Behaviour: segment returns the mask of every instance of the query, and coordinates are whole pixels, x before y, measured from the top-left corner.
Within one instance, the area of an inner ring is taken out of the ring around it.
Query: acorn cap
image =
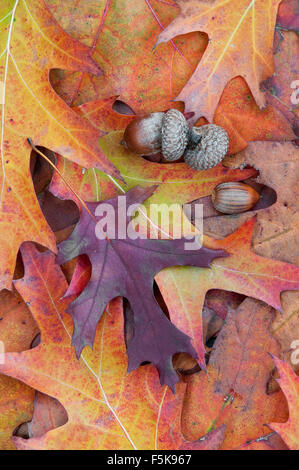
[[[223,160],[228,150],[229,140],[227,132],[222,128],[214,124],[210,124],[199,127],[193,127],[190,134],[190,141],[184,156],[185,162],[192,168],[199,170],[205,170],[213,167]]]
[[[183,114],[179,111],[175,109],[171,109],[163,116],[162,129],[162,153],[166,160],[170,161],[174,161],[179,159],[183,155],[188,143],[189,137],[189,128],[186,120]]]

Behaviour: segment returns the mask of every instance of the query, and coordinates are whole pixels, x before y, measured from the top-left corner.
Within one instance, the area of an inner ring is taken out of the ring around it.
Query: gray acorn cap
[[[215,166],[223,160],[228,150],[229,140],[227,132],[221,127],[214,124],[210,124],[199,127],[193,127],[190,133],[190,141],[184,156],[185,163],[196,170],[203,170],[211,168]]]
[[[170,161],[174,161],[179,159],[183,155],[188,143],[189,137],[189,128],[186,119],[182,113],[175,109],[171,109],[163,116],[162,129],[162,153],[166,160]]]

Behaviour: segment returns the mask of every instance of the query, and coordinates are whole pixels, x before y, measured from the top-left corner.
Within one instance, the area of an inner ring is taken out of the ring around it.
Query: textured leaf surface
[[[279,347],[275,340],[271,337],[270,328],[274,313],[273,309],[253,299],[247,299],[234,311],[230,311],[226,319],[225,324],[217,338],[212,351],[206,373],[202,371],[187,378],[188,385],[183,414],[183,431],[188,439],[192,439],[225,423],[226,427],[225,439],[221,449],[235,449],[258,437],[269,434],[269,429],[266,425],[276,416],[276,421],[285,421],[287,414],[287,407],[281,391],[270,395],[266,393],[268,380],[274,367],[268,352],[279,351]]]
[[[289,30],[299,31],[299,5],[297,0],[285,0],[280,3],[277,18],[278,28]]]
[[[179,35],[197,31],[206,32],[209,36],[209,44],[200,62],[190,80],[178,96],[178,100],[184,101],[187,111],[193,111],[197,117],[203,116],[212,121],[220,97],[227,82],[238,75],[243,76],[246,80],[258,105],[262,108],[265,104],[265,99],[259,88],[260,82],[273,74],[274,68],[272,47],[274,30],[277,11],[280,0],[239,0],[222,2],[221,0],[210,2],[194,0],[180,0],[179,5],[182,11],[169,26],[160,33],[157,44],[168,41]]]
[[[195,443],[186,442],[181,434],[180,425],[180,417],[185,388],[183,383],[176,385],[176,396],[167,387],[161,388],[156,370],[149,364],[127,375],[127,359],[123,335],[124,326],[120,299],[114,300],[99,324],[93,352],[85,350],[78,362],[70,345],[71,318],[63,312],[70,300],[60,300],[68,285],[52,254],[38,252],[31,243],[26,243],[22,248],[22,254],[25,267],[25,277],[15,282],[16,287],[30,307],[32,313],[40,328],[42,341],[40,345],[29,351],[21,353],[7,353],[4,364],[0,366],[1,372],[20,379],[40,391],[58,399],[68,412],[68,422],[64,425],[48,432],[43,436],[26,440],[14,438],[15,445],[21,449],[155,449],[200,449],[210,445],[217,449],[224,437],[224,427]]]
[[[202,340],[202,324],[201,313],[206,291],[215,288],[236,292],[262,300],[276,309],[281,309],[280,296],[281,292],[287,290],[295,290],[299,288],[299,268],[293,265],[258,256],[251,249],[251,240],[255,222],[252,218],[238,230],[222,240],[217,240],[205,237],[205,246],[216,249],[223,249],[231,255],[227,258],[214,261],[210,270],[206,271],[198,268],[186,267],[177,267],[165,270],[157,275],[156,279],[169,310],[171,319],[177,326],[182,331],[192,338],[200,363],[204,360],[205,350]],[[180,315],[183,310],[185,315]]]
[[[40,437],[50,430],[54,429],[65,424],[68,421],[67,414],[64,408],[58,400],[45,394],[36,391],[34,403],[34,410],[31,422],[28,423],[28,434],[30,438],[35,437]]]
[[[75,9],[72,0],[66,0],[62,3],[56,0],[48,0],[51,11],[69,34],[93,47],[93,58],[106,72],[106,76],[96,77],[85,74],[68,74],[55,70],[51,75],[53,85],[62,98],[69,104],[76,105],[86,102],[92,108],[92,101],[102,99],[117,94],[134,109],[137,114],[146,112],[159,111],[175,106],[181,107],[180,103],[176,104],[172,101],[185,85],[205,50],[208,43],[207,35],[195,33],[183,35],[154,51],[152,47],[160,31],[174,18],[179,14],[178,4],[171,2],[162,2],[158,0],[100,1],[96,4],[85,0],[77,1]],[[286,119],[271,106],[263,110],[258,108],[244,80],[239,77],[232,80],[225,89],[216,112],[214,122],[227,130],[230,138],[230,152],[235,153],[243,149],[249,140],[278,140],[293,139],[292,130]],[[125,47],[126,62],[115,46],[115,41],[120,42],[121,48]],[[121,21],[130,24],[133,28],[119,28],[119,9],[121,13]],[[134,29],[135,22],[139,12],[142,26]],[[109,48],[109,64],[105,60],[103,53]],[[127,46],[131,46],[137,42],[136,48]],[[163,88],[160,83],[166,83]],[[143,90],[146,82],[147,88]],[[141,53],[142,59],[138,60]]]
[[[289,408],[289,420],[285,423],[271,423],[270,427],[277,432],[288,446],[290,450],[299,450],[299,378],[288,364],[275,357],[274,361],[278,370],[280,378],[276,379],[280,386],[287,400]]]
[[[266,97],[267,105],[275,108],[282,113],[292,126],[296,135],[299,136],[299,106],[297,97],[298,92],[296,92],[298,75],[298,66],[296,58],[298,57],[299,53],[298,33],[290,31],[288,32],[283,31],[276,35],[274,55],[275,67],[276,73],[262,83],[262,90],[266,92]],[[299,23],[299,14],[297,17]]]
[[[206,34],[195,33],[175,40],[164,46],[158,51],[153,50],[156,39],[163,27],[174,19],[178,12],[178,7],[175,1],[163,2],[156,0],[100,0],[96,2],[77,1],[75,9],[72,0],[66,0],[62,3],[58,0],[49,0],[48,3],[53,13],[66,31],[74,37],[88,44],[93,50],[93,57],[105,73],[102,77],[93,77],[87,74],[80,74],[69,76],[62,83],[58,83],[58,91],[69,103],[76,105],[116,95],[138,113],[158,111],[172,107],[171,101],[190,77],[207,44]]]
[[[0,235],[1,245],[0,288],[10,287],[17,251],[21,243],[26,240],[33,240],[50,248],[55,251],[54,237],[42,216],[35,195],[29,170],[29,161],[31,149],[26,139],[30,137],[34,143],[56,151],[65,157],[86,167],[93,166],[111,174],[118,175],[117,171],[98,147],[98,133],[88,122],[69,109],[56,94],[49,83],[49,70],[56,67],[72,70],[80,70],[96,74],[100,74],[100,69],[90,57],[90,49],[74,40],[63,31],[45,6],[44,1],[9,0],[1,3],[0,10],[0,81],[4,83],[1,92],[1,163],[0,198]],[[14,223],[14,230],[10,229]],[[11,235],[7,238],[8,231]]]
[[[214,217],[205,220],[204,227],[205,233],[217,237],[221,237],[230,233],[255,214],[257,219],[257,229],[254,234],[253,247],[257,254],[268,257],[299,264],[298,251],[296,250],[297,236],[298,187],[297,182],[299,177],[298,156],[298,149],[291,143],[282,143],[252,142],[246,149],[233,157],[225,159],[224,164],[234,168],[250,164],[259,171],[258,182],[275,190],[277,197],[276,202],[263,210],[251,211],[238,215],[234,218],[226,216]]]
[[[207,233],[217,237],[229,234],[256,212],[256,224],[252,240],[252,248],[258,255],[299,265],[298,246],[298,181],[299,177],[298,156],[298,150],[292,143],[276,143],[256,142],[249,144],[247,149],[235,156],[225,160],[224,164],[236,167],[246,165],[249,161],[259,172],[259,182],[275,190],[277,195],[277,200],[275,204],[262,210],[245,213],[233,218],[225,216],[208,218],[204,222],[204,229]],[[299,312],[298,307],[299,297],[298,292],[284,292],[281,297],[282,311],[275,319],[274,328],[275,334],[282,347],[282,357],[289,362],[291,353],[290,345],[297,337],[294,332],[298,331]]]
[[[108,302],[119,295],[128,299],[134,313],[134,335],[128,346],[129,371],[136,369],[142,362],[149,361],[157,367],[162,384],[167,383],[172,389],[178,380],[172,365],[172,356],[177,352],[187,352],[194,356],[194,351],[188,337],[180,332],[166,317],[160,309],[153,295],[153,286],[154,276],[164,268],[169,266],[186,265],[209,267],[212,260],[216,257],[227,256],[224,250],[210,250],[199,245],[197,249],[184,249],[188,239],[162,240],[136,238],[118,230],[122,222],[129,225],[130,217],[126,216],[126,209],[120,205],[125,199],[116,198],[105,202],[105,209],[108,202],[114,210],[107,224],[115,222],[115,239],[99,239],[95,232],[95,224],[86,210],[82,211],[80,220],[70,237],[60,244],[57,261],[61,264],[80,255],[87,254],[92,265],[92,277],[83,292],[73,303],[70,312],[74,321],[73,343],[79,358],[84,345],[93,345],[96,326]],[[143,188],[137,186],[126,194],[125,202],[128,208],[131,204],[140,204],[153,193],[155,188]],[[88,207],[92,214],[96,214],[97,203],[89,203]],[[123,221],[120,217],[127,217]]]
[[[22,423],[31,419],[33,408],[34,390],[19,381],[1,374],[0,377],[0,450],[10,450],[15,448],[10,438],[14,430]],[[33,339],[38,332],[38,329],[27,307],[19,295],[15,292],[2,291],[0,295],[0,341],[3,342],[6,352],[14,351],[19,352],[29,348]],[[3,352],[1,347],[1,354]]]

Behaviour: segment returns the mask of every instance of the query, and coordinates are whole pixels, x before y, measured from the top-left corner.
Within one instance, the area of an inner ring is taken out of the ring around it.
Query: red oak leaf
[[[186,238],[173,240],[135,239],[124,234],[116,239],[99,239],[96,234],[94,222],[87,211],[82,211],[80,221],[69,238],[60,244],[57,262],[62,263],[83,254],[88,254],[92,265],[91,279],[82,293],[73,303],[69,311],[74,321],[73,343],[79,358],[84,345],[93,346],[96,327],[108,302],[119,295],[128,299],[134,313],[134,335],[128,346],[129,365],[128,370],[134,370],[144,361],[151,361],[159,371],[161,383],[169,385],[173,390],[178,378],[172,366],[172,356],[178,352],[187,352],[193,356],[197,356],[189,338],[175,327],[160,310],[153,293],[153,284],[154,276],[165,267],[183,265],[208,267],[214,258],[227,256],[225,251],[208,249],[198,244],[196,250],[185,249]],[[126,194],[126,206],[133,204],[139,205],[154,192],[155,187],[143,188],[137,186]],[[116,210],[122,196],[106,201],[103,206],[107,207],[107,203]],[[119,214],[115,221],[117,234],[123,215]],[[88,203],[88,208],[93,214],[99,203]],[[130,218],[124,215],[127,227]]]

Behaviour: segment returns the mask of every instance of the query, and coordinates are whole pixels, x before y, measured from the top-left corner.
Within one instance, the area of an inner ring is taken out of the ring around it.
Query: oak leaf
[[[0,294],[0,345],[4,344],[4,351],[1,346],[0,356],[2,362],[4,352],[20,352],[29,348],[33,339],[38,333],[38,329],[27,307],[18,293],[14,289],[13,292],[3,291]],[[10,438],[14,430],[25,421],[30,421],[33,409],[34,390],[23,383],[10,377],[0,374],[0,450],[10,450],[16,448]]]
[[[131,225],[131,233],[124,233],[124,228],[129,231],[130,215],[126,214],[126,208],[122,205],[125,201],[127,208],[134,204],[138,206],[154,192],[155,188],[151,187],[144,189],[137,186],[121,197],[105,201],[102,211],[107,211],[107,237],[100,238],[99,233],[96,233],[94,221],[86,210],[82,211],[80,220],[69,238],[60,244],[57,262],[61,264],[80,255],[88,255],[92,266],[91,279],[82,293],[73,303],[69,311],[74,321],[73,341],[78,359],[85,345],[93,346],[96,326],[109,301],[120,295],[128,299],[134,313],[134,335],[128,346],[129,371],[136,369],[142,362],[149,361],[158,368],[161,384],[167,384],[173,389],[178,379],[172,365],[172,356],[178,352],[186,352],[193,356],[194,350],[188,337],[180,332],[165,316],[158,305],[153,294],[153,286],[154,276],[165,267],[183,265],[199,266],[207,268],[215,257],[227,256],[224,250],[210,250],[197,243],[189,249],[187,238],[172,240],[160,240],[139,238]],[[97,215],[96,209],[102,207],[97,203],[88,203],[88,208],[91,213]],[[114,233],[108,231],[114,223]],[[123,222],[126,227],[120,227]]]
[[[231,171],[219,164],[217,167],[204,171],[193,170],[184,163],[161,164],[148,161],[137,155],[125,149],[121,142],[123,135],[123,131],[114,131],[104,136],[100,139],[99,143],[102,150],[119,170],[125,183],[117,182],[114,178],[99,171],[92,169],[82,173],[82,169],[61,159],[58,163],[58,167],[80,196],[85,200],[92,201],[105,200],[126,192],[138,184],[145,187],[160,184],[150,201],[153,203],[182,204],[190,202],[197,198],[211,194],[213,188],[222,181],[236,181],[256,176],[257,172],[254,168],[239,169]],[[50,189],[53,194],[64,199],[75,199],[73,194],[69,191],[59,177],[54,176]]]
[[[265,92],[267,107],[274,108],[282,114],[289,122],[293,128],[295,134],[299,137],[299,109],[297,96],[298,92],[296,91],[298,74],[297,69],[297,63],[296,59],[299,54],[298,33],[291,31],[287,32],[283,31],[276,35],[276,44],[274,51],[274,60],[276,73],[261,84],[261,89]]]
[[[1,263],[0,276],[0,288],[10,288],[17,252],[22,242],[26,240],[33,240],[55,251],[55,239],[42,215],[36,199],[29,170],[29,163],[31,148],[26,139],[31,138],[34,144],[43,146],[58,152],[65,157],[86,167],[90,166],[98,168],[117,177],[118,173],[98,146],[98,133],[90,124],[75,113],[57,96],[49,82],[49,71],[56,66],[71,70],[80,70],[96,74],[102,73],[90,56],[90,49],[67,35],[53,18],[43,1],[9,0],[1,3],[0,10],[0,80],[3,84],[1,91],[2,114],[1,123],[1,140],[0,221]]]
[[[264,0],[239,0],[224,2],[220,0],[209,2],[201,0],[182,0],[178,2],[182,12],[159,35],[157,45],[170,40],[179,35],[197,31],[206,32],[209,36],[209,43],[200,62],[191,78],[176,99],[184,102],[188,111],[193,111],[196,117],[204,116],[211,122],[221,95],[227,83],[236,76],[242,76],[247,82],[259,107],[265,107],[265,98],[260,89],[260,83],[274,73],[274,67],[272,47],[276,16],[280,0],[269,0],[266,5]]]
[[[216,249],[223,249],[231,255],[225,259],[214,260],[211,269],[206,271],[199,268],[189,267],[175,267],[164,270],[155,277],[168,308],[171,320],[179,329],[192,338],[200,363],[204,362],[205,350],[202,340],[202,322],[201,313],[206,292],[211,289],[216,288],[235,292],[262,300],[274,308],[281,310],[280,296],[282,291],[299,289],[299,268],[294,265],[258,256],[251,249],[251,242],[255,221],[253,217],[234,233],[221,240],[217,240],[204,236],[204,245]]]
[[[54,15],[68,33],[92,47],[94,60],[105,70],[105,76],[97,77],[85,73],[71,74],[60,71],[52,71],[51,78],[54,88],[66,102],[76,109],[83,103],[92,108],[92,103],[104,99],[108,96],[117,95],[130,106],[138,114],[164,110],[174,106],[182,110],[182,104],[172,101],[185,85],[205,51],[208,44],[207,34],[195,33],[183,35],[154,51],[152,47],[158,34],[179,12],[178,4],[171,2],[160,2],[148,0],[141,2],[137,0],[120,0],[116,3],[111,2],[98,6],[91,3],[82,2],[73,9],[72,0],[65,0],[62,4],[54,0],[49,0],[48,3]],[[246,84],[240,76],[231,81],[225,89],[213,121],[227,130],[230,138],[230,152],[235,153],[246,147],[248,140],[289,140],[294,138],[291,127],[282,114],[271,106],[263,110],[259,109]],[[135,26],[136,18],[140,17],[142,29],[138,26],[138,32],[133,28],[119,28],[119,11],[121,11],[121,21]],[[120,44],[121,51],[125,49],[126,59],[124,64],[123,56],[115,44]],[[109,64],[105,59],[102,53],[109,50]],[[103,121],[104,116],[99,116],[99,121]],[[161,83],[168,83],[162,88]]]
[[[277,354],[280,349],[275,339],[271,336],[270,329],[275,311],[261,302],[248,298],[237,309],[229,312],[212,350],[206,372],[202,371],[186,378],[188,386],[183,409],[182,428],[187,439],[192,439],[223,424],[227,425],[225,439],[220,449],[234,449],[239,448],[250,441],[269,434],[267,423],[271,422],[274,416],[277,421],[284,421],[288,415],[287,406],[281,391],[271,394],[267,394],[267,385],[273,369],[273,363],[268,353]]]
[[[24,440],[19,437],[14,437],[14,442],[19,449],[31,449],[64,450],[71,449],[100,450],[185,449],[218,448],[224,438],[225,426],[219,427],[209,435],[194,443],[185,440],[181,432],[180,419],[186,384],[177,384],[175,396],[166,386],[161,388],[157,372],[152,365],[145,365],[127,376],[127,356],[124,341],[124,328],[122,310],[122,303],[119,298],[110,303],[98,326],[94,350],[84,350],[79,361],[75,357],[74,351],[70,346],[72,320],[64,311],[71,299],[61,299],[68,286],[59,267],[55,262],[55,256],[49,252],[39,253],[32,243],[25,243],[21,248],[25,269],[25,277],[14,282],[16,287],[26,303],[30,305],[30,309],[41,331],[41,343],[33,349],[20,353],[8,353],[5,357],[5,363],[0,366],[0,371],[6,374],[19,379],[41,392],[56,398],[64,407],[68,415],[67,423],[39,437]]]
[[[298,181],[299,177],[298,156],[298,149],[291,143],[282,143],[252,142],[246,149],[233,157],[224,160],[224,164],[234,168],[245,165],[249,163],[259,170],[258,182],[274,190],[277,196],[276,202],[263,210],[252,211],[232,217],[224,216],[211,217],[204,220],[204,232],[216,238],[229,234],[256,213],[256,223],[252,239],[252,249],[257,255],[299,265],[298,247]],[[298,331],[298,312],[299,292],[282,292],[281,299],[282,308],[279,315],[277,315],[273,326],[273,330],[282,347],[281,354],[284,360],[290,361],[291,352],[289,346],[294,339],[294,331]]]
[[[276,379],[287,400],[289,409],[289,417],[287,422],[283,423],[271,423],[270,427],[277,432],[288,446],[290,450],[299,450],[299,416],[298,418],[299,410],[299,378],[288,364],[277,357],[272,357],[279,372],[279,379]]]

